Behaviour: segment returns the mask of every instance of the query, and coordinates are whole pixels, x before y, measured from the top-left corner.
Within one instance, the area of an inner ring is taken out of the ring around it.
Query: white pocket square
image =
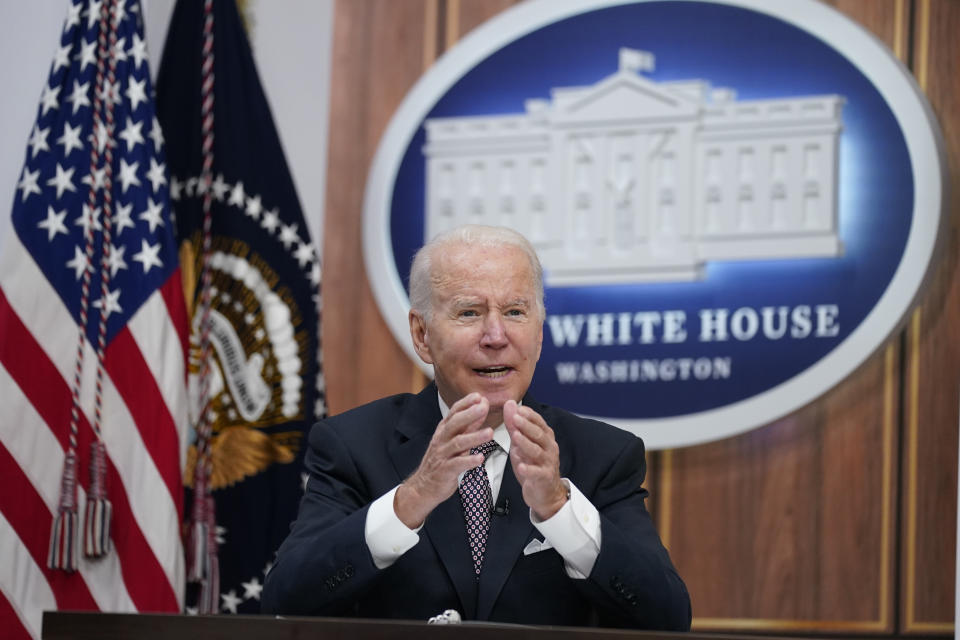
[[[553,548],[553,545],[548,541],[544,540],[532,539],[526,546],[523,551],[523,555],[527,556],[539,552]]]

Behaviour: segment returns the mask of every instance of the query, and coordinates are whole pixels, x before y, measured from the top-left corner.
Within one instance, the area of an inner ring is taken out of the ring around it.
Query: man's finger
[[[482,425],[489,411],[489,402],[478,394],[469,394],[477,396],[476,402],[460,404],[463,399],[454,405],[456,410],[452,407],[446,418],[440,423],[441,437],[451,438],[457,434],[475,429]]]

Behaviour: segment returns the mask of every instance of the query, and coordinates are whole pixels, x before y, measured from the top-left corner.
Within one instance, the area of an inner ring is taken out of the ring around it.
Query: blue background
[[[657,70],[643,74],[656,82],[697,79],[736,90],[738,100],[839,93],[845,100],[839,158],[839,232],[843,248],[842,258],[708,263],[703,281],[546,289],[547,315],[581,313],[681,309],[687,312],[685,343],[556,349],[546,325],[543,352],[531,390],[539,399],[574,411],[614,418],[653,418],[682,415],[724,406],[767,390],[800,373],[832,351],[862,322],[885,290],[901,260],[912,220],[913,185],[908,152],[897,121],[877,91],[853,64],[821,40],[786,22],[749,10],[700,2],[653,2],[597,10],[548,25],[507,45],[472,67],[435,105],[427,117],[522,113],[527,98],[549,98],[550,88],[594,84],[616,71],[621,46],[653,52]],[[837,337],[770,341],[760,334],[748,342],[699,343],[699,308],[759,307],[838,304],[840,333]],[[559,385],[554,362],[731,356],[733,374],[724,380]],[[407,149],[396,180],[390,219],[395,265],[406,287],[412,254],[424,243],[424,130],[420,126]]]

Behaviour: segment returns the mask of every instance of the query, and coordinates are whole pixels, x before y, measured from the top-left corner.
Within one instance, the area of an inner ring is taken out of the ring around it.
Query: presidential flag
[[[177,249],[172,223],[164,138],[156,118],[140,6],[138,0],[76,0],[71,3],[39,105],[12,205],[12,224],[0,256],[0,486],[0,636],[39,638],[44,609],[175,612],[182,609],[184,566],[180,531],[183,508],[182,464],[186,445],[186,364],[188,336]]]
[[[191,322],[191,415],[199,436],[188,452],[185,481],[195,492],[188,500],[188,611],[258,613],[261,585],[278,547],[288,532],[302,494],[302,459],[310,424],[326,413],[320,359],[320,260],[309,233],[258,76],[245,31],[234,0],[181,1],[175,6],[157,82],[158,115],[167,137],[167,153]]]

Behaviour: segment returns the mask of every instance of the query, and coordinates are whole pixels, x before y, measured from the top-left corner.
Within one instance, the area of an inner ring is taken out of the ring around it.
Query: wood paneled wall
[[[944,132],[953,189],[949,202],[949,236],[930,283],[904,329],[845,381],[816,402],[779,421],[743,435],[707,445],[650,454],[650,504],[662,536],[691,591],[697,630],[818,631],[883,635],[952,633],[954,604],[960,342],[960,291],[957,284],[960,213],[960,88],[956,70],[960,68],[960,2],[953,0],[836,0],[830,3],[883,40],[913,72],[934,108]],[[419,389],[426,381],[390,334],[378,311],[364,270],[361,245],[362,200],[366,176],[380,136],[404,95],[432,62],[466,32],[515,3],[509,0],[338,0],[335,11],[331,117],[324,241],[324,354],[330,409],[335,413],[387,394]]]

